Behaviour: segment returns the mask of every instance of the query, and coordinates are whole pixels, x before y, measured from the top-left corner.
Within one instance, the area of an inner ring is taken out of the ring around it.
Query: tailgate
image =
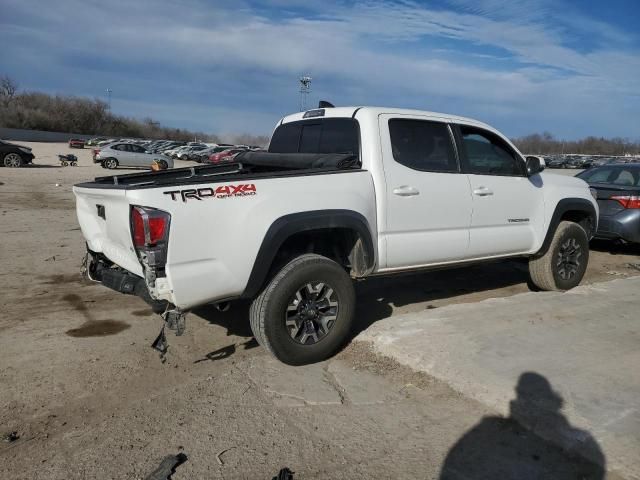
[[[144,276],[142,267],[133,246],[130,227],[130,206],[124,189],[108,189],[80,187],[76,186],[72,189],[76,197],[76,210],[80,227],[90,250],[101,253],[117,265],[139,276]]]

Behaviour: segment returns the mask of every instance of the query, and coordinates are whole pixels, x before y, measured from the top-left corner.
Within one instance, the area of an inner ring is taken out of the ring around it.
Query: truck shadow
[[[590,243],[590,249],[599,252],[606,252],[615,255],[619,255],[640,256],[640,244],[632,243],[622,243],[609,240],[594,239]]]
[[[194,309],[192,313],[212,324],[218,325],[227,329],[227,336],[249,337],[253,337],[249,322],[249,309],[250,303],[245,301],[238,301],[233,303],[227,311],[220,311],[213,305],[207,305]]]
[[[235,354],[240,350],[249,350],[259,346],[258,342],[253,337],[249,322],[249,302],[238,301],[233,304],[231,308],[226,311],[221,311],[212,305],[208,305],[195,309],[192,313],[212,324],[219,325],[227,330],[226,337],[239,337],[247,339],[243,343],[233,339],[230,344],[212,351],[206,354],[201,358],[194,361],[194,363],[200,363],[205,361],[209,361],[213,362],[227,358]]]
[[[501,289],[509,289],[491,296],[507,296],[535,289],[529,282],[528,268],[526,262],[512,260],[445,270],[441,270],[366,279],[356,285],[357,299],[356,316],[351,335],[352,339],[377,321],[390,317],[396,312],[407,313],[422,311],[457,302],[451,300],[464,295],[474,295],[468,301],[478,301],[487,297],[483,292]]]
[[[356,286],[357,297],[356,316],[349,341],[377,321],[390,317],[398,310],[405,312],[413,312],[436,308],[445,304],[454,303],[449,300],[460,296],[474,294],[473,302],[484,297],[481,292],[509,288],[509,290],[492,296],[505,296],[530,290],[527,263],[512,260],[460,268],[374,278],[361,281]],[[249,322],[249,302],[245,301],[233,302],[229,311],[220,311],[211,304],[195,309],[192,313],[211,323],[227,329],[227,336],[248,338],[253,337]],[[223,353],[227,356],[235,352],[212,352],[214,358],[219,358],[219,353]],[[257,346],[257,341],[243,347],[247,349]]]

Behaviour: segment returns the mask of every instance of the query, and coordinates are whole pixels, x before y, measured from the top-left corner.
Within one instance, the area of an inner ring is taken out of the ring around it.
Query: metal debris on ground
[[[295,472],[291,471],[289,468],[285,467],[279,471],[278,475],[274,476],[272,480],[293,480],[293,476]]]
[[[175,473],[177,467],[184,463],[188,459],[187,455],[183,453],[180,453],[176,455],[170,455],[163,458],[159,466],[150,474],[144,480],[170,480],[172,475]]]
[[[635,269],[640,271],[640,263],[627,263],[628,267]]]
[[[186,314],[176,309],[172,310],[168,310],[168,304],[167,309],[161,316],[165,322],[166,326],[171,330],[175,331],[176,336],[180,336],[184,333],[186,326]]]
[[[164,324],[159,334],[152,344],[151,347],[156,350],[160,352],[160,357],[163,364],[166,360],[166,354],[168,350],[168,343],[165,334],[165,327]]]
[[[17,431],[12,431],[4,436],[4,441],[10,443],[15,441],[19,439],[20,437]]]

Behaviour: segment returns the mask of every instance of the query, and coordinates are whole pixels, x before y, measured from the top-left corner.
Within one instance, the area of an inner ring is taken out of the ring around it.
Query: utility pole
[[[311,90],[311,83],[312,77],[307,74],[299,78],[300,88],[299,92],[300,94],[300,111],[307,111],[307,97]]]
[[[108,107],[110,111],[111,109],[111,98],[112,90],[109,88],[106,89],[106,90],[108,101]]]

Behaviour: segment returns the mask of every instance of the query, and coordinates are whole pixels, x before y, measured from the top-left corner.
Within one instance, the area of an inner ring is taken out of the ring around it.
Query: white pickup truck
[[[278,122],[267,151],[238,154],[233,163],[99,178],[75,186],[78,220],[87,243],[89,277],[121,292],[138,294],[164,313],[170,324],[180,330],[185,313],[196,306],[242,299],[253,300],[249,316],[253,332],[258,342],[284,363],[301,364],[322,360],[334,354],[346,340],[355,314],[354,281],[368,276],[458,265],[509,257],[528,258],[532,282],[543,290],[567,290],[579,284],[587,267],[590,240],[598,225],[598,206],[584,180],[540,172],[545,168],[537,157],[524,157],[500,132],[478,121],[445,114],[392,108],[342,107],[316,109],[289,115]]]

